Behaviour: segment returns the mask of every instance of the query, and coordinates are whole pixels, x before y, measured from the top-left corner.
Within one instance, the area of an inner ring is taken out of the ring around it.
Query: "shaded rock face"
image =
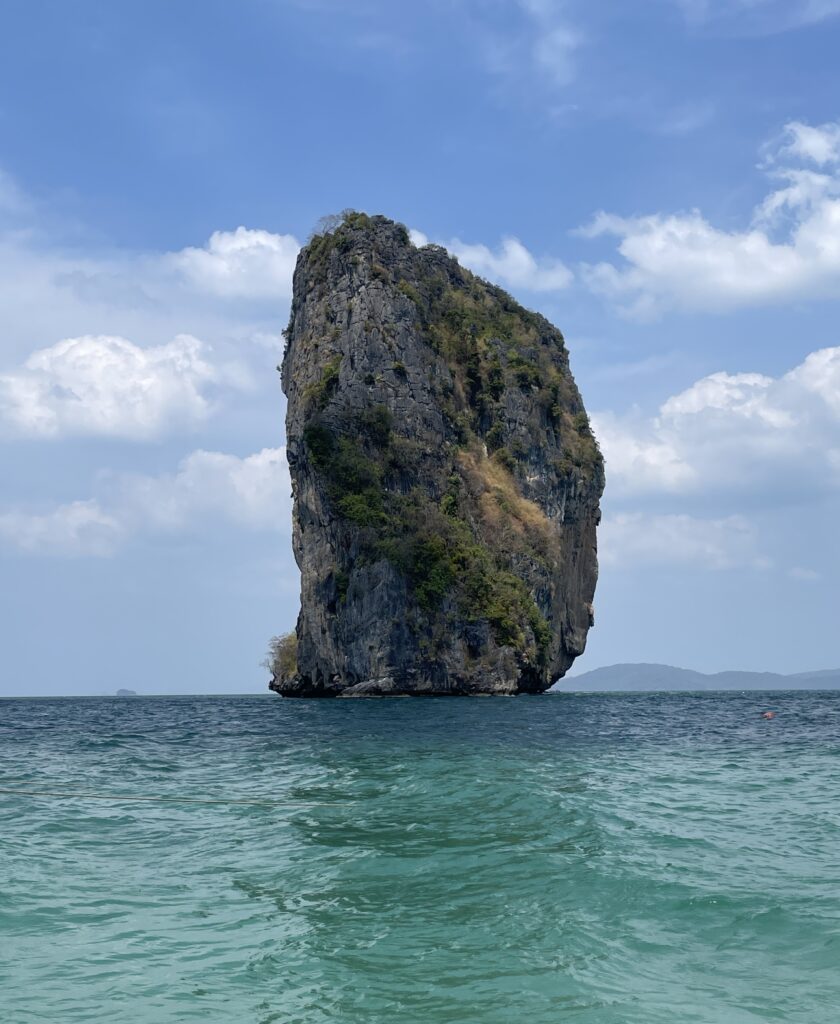
[[[522,308],[509,295],[467,272],[439,246],[414,247],[404,227],[382,217],[350,214],[336,228],[314,237],[299,255],[281,380],[287,397],[287,451],[293,486],[293,545],[302,578],[296,673],[273,680],[270,687],[285,696],[358,696],[396,694],[508,694],[541,692],[562,676],[585,647],[597,575],[596,532],[604,480],[602,460],[571,373],[562,334],[543,318]]]

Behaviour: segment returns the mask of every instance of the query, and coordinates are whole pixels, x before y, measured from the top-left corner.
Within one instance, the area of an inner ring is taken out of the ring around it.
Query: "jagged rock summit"
[[[602,459],[570,370],[563,335],[542,317],[523,308],[502,290],[474,276],[439,246],[414,247],[404,226],[380,216],[349,213],[312,238],[298,258],[281,381],[287,397],[287,451],[293,486],[293,544],[302,579],[301,609],[297,625],[297,660],[273,678],[270,687],[285,696],[452,695],[537,693],[549,688],[584,650],[597,575],[596,528],[604,479]]]

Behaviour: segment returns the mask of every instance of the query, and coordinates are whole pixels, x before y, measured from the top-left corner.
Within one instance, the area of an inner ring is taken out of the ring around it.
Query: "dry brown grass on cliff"
[[[556,543],[556,529],[539,506],[521,495],[514,478],[508,469],[495,459],[475,450],[459,452],[459,463],[470,491],[477,499],[484,524],[495,534],[503,533],[507,529],[512,529],[517,535],[528,538],[543,548]]]

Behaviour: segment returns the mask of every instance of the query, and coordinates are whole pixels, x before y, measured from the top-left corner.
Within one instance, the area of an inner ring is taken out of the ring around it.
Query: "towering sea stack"
[[[563,335],[543,318],[522,308],[505,292],[470,274],[439,246],[414,247],[404,226],[382,217],[353,213],[309,242],[298,258],[282,379],[288,400],[287,447],[294,497],[294,553],[302,575],[302,601],[297,627],[297,664],[274,678],[270,687],[285,696],[357,696],[403,694],[509,694],[542,692],[563,675],[584,649],[597,575],[596,536],[604,466],[570,370]]]

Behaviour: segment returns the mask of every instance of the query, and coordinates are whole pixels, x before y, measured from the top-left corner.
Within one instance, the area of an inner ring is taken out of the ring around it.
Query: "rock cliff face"
[[[287,398],[287,447],[294,497],[293,544],[302,579],[296,670],[274,678],[270,687],[285,696],[353,696],[399,694],[511,694],[543,691],[564,674],[585,646],[597,576],[596,529],[604,480],[602,460],[570,370],[563,335],[543,318],[522,308],[506,293],[467,272],[439,246],[414,247],[402,224],[356,213],[310,241],[298,258],[282,379]]]

